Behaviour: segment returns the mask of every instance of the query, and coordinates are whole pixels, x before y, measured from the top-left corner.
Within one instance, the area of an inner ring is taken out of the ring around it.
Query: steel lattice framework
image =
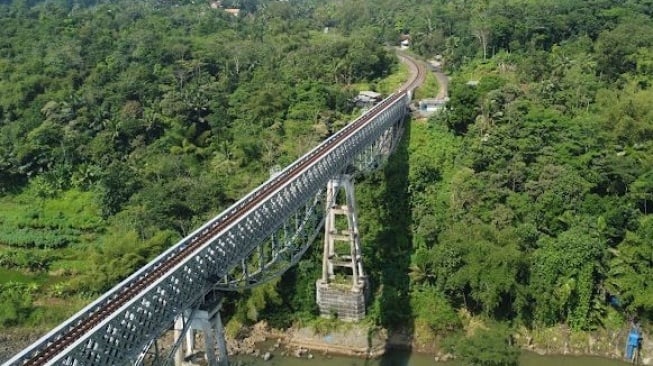
[[[264,280],[266,273],[275,275],[299,259],[306,246],[296,243],[310,243],[323,223],[314,213],[320,211],[322,192],[330,178],[354,166],[378,164],[378,155],[389,151],[388,142],[395,143],[400,129],[396,128],[406,115],[411,90],[404,90],[392,95],[263,184],[225,211],[208,222],[9,361],[4,365],[119,365],[136,362],[151,342],[169,328],[177,317],[186,310],[195,307],[216,284],[224,288],[244,287]],[[252,254],[256,257],[259,265],[252,267]]]

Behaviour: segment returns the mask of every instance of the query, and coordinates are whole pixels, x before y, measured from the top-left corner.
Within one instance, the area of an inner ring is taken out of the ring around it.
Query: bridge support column
[[[357,321],[363,319],[365,315],[366,289],[367,280],[363,270],[357,220],[357,215],[352,177],[348,175],[340,175],[330,180],[327,186],[325,230],[325,235],[322,278],[317,281],[316,300],[322,316],[328,317],[333,316],[346,321]]]
[[[175,343],[179,342],[178,348],[175,352],[174,356],[174,360],[175,366],[182,366],[184,358],[183,351],[183,345],[180,341],[180,338],[183,337],[184,324],[185,320],[184,318],[185,314],[180,316],[175,320],[174,331],[174,339]]]
[[[209,309],[205,309],[201,308],[192,312],[186,312],[176,320],[174,330],[175,342],[185,335],[186,346],[184,351],[183,342],[179,342],[179,347],[175,353],[174,360],[175,366],[183,366],[185,359],[192,356],[195,352],[195,332],[198,331],[202,333],[204,341],[204,346],[205,358],[209,366],[227,366],[228,364],[225,338],[224,337],[224,330],[220,316],[220,303],[214,305]],[[189,326],[184,327],[186,322],[190,322]],[[186,334],[182,334],[184,329],[187,329]]]
[[[218,366],[228,366],[227,350],[225,334],[223,325],[219,311],[218,311],[214,319],[214,326],[217,343],[217,348],[218,352],[217,354],[218,358],[217,363]]]

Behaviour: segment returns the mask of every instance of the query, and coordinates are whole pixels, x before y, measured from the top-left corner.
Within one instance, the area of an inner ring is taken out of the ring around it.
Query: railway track
[[[407,81],[400,89],[406,91],[413,90],[419,86],[425,81],[426,75],[426,68],[424,64],[417,61],[408,55],[402,52],[397,51],[398,56],[402,61],[408,65],[412,75],[412,79]]]
[[[177,250],[170,252],[166,258],[157,258],[158,262],[152,262],[147,266],[154,266],[149,272],[144,272],[135,280],[116,291],[112,298],[101,304],[85,318],[77,320],[77,324],[73,326],[62,335],[53,337],[46,346],[39,350],[35,349],[30,358],[21,362],[5,365],[40,366],[46,364],[80,338],[117,311],[124,305],[159,279],[163,277],[169,272],[203,246],[209,243],[219,234],[242,217],[256,206],[258,202],[266,199],[283,186],[297,177],[304,171],[330,151],[374,119],[380,113],[409,94],[425,80],[425,67],[405,54],[398,54],[402,61],[408,64],[411,71],[412,77],[397,92],[393,93],[371,109],[365,114],[333,135],[316,148],[298,160],[267,184],[247,196],[240,202],[233,206],[213,224],[192,237],[179,244]]]

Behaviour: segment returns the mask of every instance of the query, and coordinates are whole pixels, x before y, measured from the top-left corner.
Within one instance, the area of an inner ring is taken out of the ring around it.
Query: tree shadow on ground
[[[391,355],[386,353],[379,361],[382,366],[400,366],[408,363],[414,328],[409,296],[409,269],[412,250],[412,240],[410,228],[412,219],[408,190],[408,175],[409,171],[408,150],[410,135],[410,120],[405,120],[403,137],[382,171],[366,178],[374,196],[371,201],[374,207],[362,208],[361,214],[378,216],[375,222],[367,222],[367,232],[371,235],[361,238],[368,244],[363,246],[365,265],[369,268],[372,302],[369,312],[381,326],[388,330],[388,341],[385,348],[401,347],[405,351]]]

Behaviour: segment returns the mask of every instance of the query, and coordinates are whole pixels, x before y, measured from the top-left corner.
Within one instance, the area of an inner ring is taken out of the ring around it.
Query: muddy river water
[[[462,363],[453,362],[441,363],[435,363],[433,356],[417,354],[413,354],[401,351],[393,351],[388,353],[383,357],[373,360],[367,360],[343,357],[332,357],[326,358],[316,353],[313,359],[289,357],[283,357],[276,355],[268,361],[249,357],[232,358],[232,364],[246,366],[428,366],[462,366]],[[592,357],[560,356],[540,356],[533,353],[522,353],[519,364],[522,366],[625,366],[630,364],[623,361]]]

